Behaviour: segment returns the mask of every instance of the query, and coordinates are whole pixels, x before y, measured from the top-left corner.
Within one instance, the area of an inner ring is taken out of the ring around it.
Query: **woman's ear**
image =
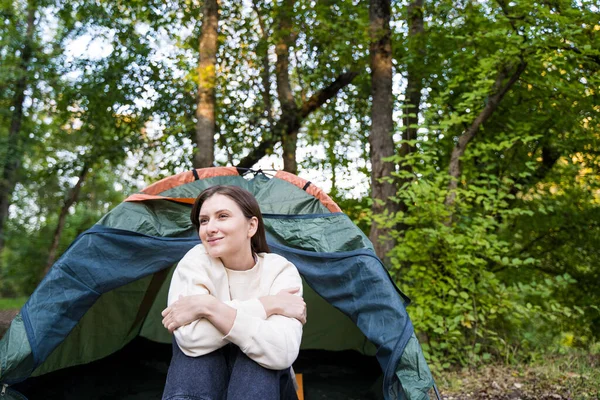
[[[258,221],[257,217],[254,216],[249,219],[249,221],[248,238],[252,238],[256,233],[258,228]]]

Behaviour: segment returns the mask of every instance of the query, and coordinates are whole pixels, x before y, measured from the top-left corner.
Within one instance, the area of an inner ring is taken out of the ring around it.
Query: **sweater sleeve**
[[[276,370],[282,370],[290,367],[298,356],[302,334],[302,324],[296,319],[275,314],[267,319],[260,319],[242,310],[238,310],[234,324],[225,339],[235,344],[250,358],[265,368]],[[268,293],[274,295],[283,289],[293,287],[300,287],[300,291],[297,295],[302,296],[302,283],[299,273],[294,265],[285,260],[285,264],[274,280]]]
[[[201,252],[189,252],[179,263],[172,278],[168,296],[168,305],[173,304],[181,296],[210,294],[216,297],[217,291],[216,285],[220,279],[226,279],[223,272],[219,271],[215,274],[209,274],[210,262]],[[214,351],[229,343],[224,336],[209,320],[202,318],[176,329],[173,333],[178,345],[184,354],[191,356],[200,356]],[[262,304],[257,298],[245,301],[233,300],[223,302],[227,305],[247,315],[260,320],[266,319],[266,313]]]

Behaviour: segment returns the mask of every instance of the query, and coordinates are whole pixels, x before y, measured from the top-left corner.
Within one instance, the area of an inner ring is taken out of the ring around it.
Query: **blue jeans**
[[[233,344],[229,344],[211,353],[198,357],[189,357],[184,354],[173,339],[173,354],[168,373],[162,400],[232,400],[253,399],[268,400],[273,399],[298,400],[290,373],[290,369],[277,371],[264,368],[252,360]]]

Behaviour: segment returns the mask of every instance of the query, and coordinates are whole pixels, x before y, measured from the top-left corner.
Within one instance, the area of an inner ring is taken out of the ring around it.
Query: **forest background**
[[[125,197],[160,178],[193,168],[217,165],[283,169],[311,180],[326,190],[374,243],[397,285],[413,299],[409,311],[429,363],[437,371],[458,366],[475,366],[488,361],[525,362],[580,350],[593,355],[600,354],[600,76],[600,31],[598,3],[587,0],[399,1],[367,0],[198,1],[0,0],[0,298],[27,297],[67,245]]]

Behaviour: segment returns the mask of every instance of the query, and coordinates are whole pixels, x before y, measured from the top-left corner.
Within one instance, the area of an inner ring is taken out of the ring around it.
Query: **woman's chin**
[[[221,254],[221,252],[217,251],[214,249],[208,249],[207,251],[208,255],[212,257],[213,258],[220,258]]]

